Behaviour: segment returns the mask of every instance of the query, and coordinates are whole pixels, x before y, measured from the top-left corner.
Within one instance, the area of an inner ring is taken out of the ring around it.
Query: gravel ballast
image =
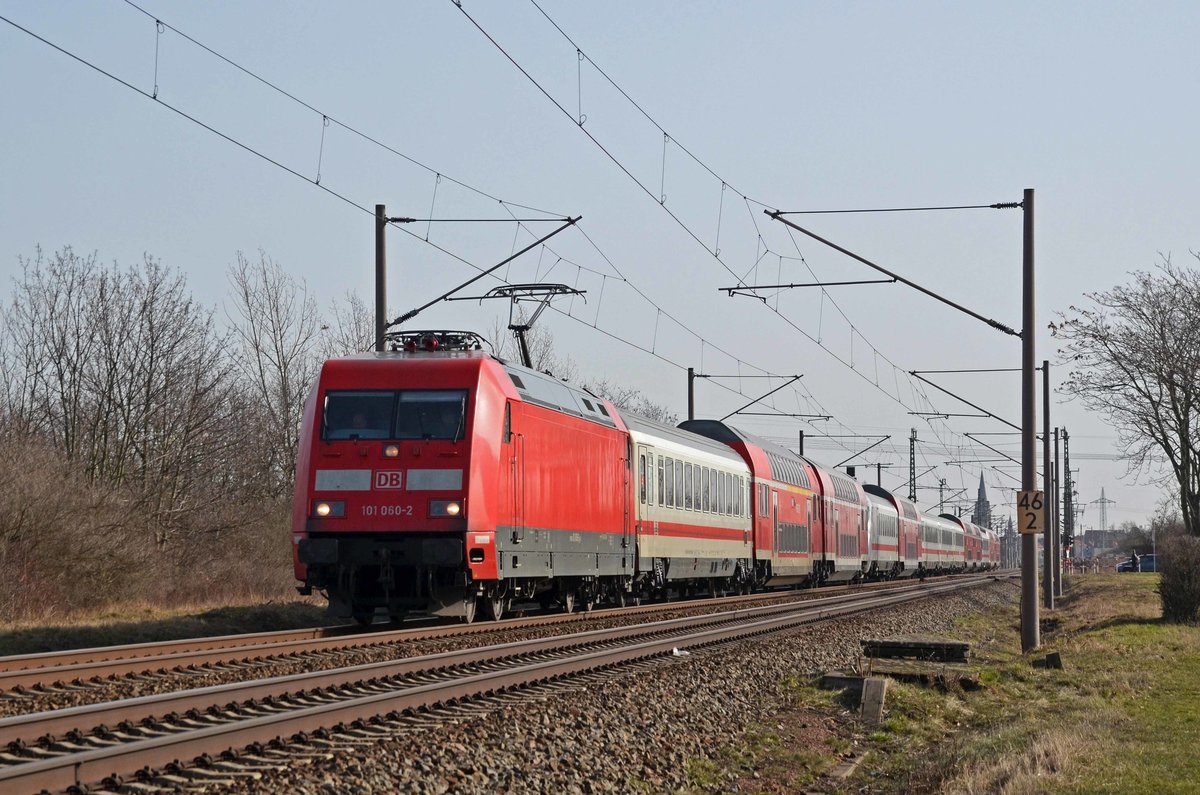
[[[785,708],[781,685],[788,677],[849,666],[858,659],[861,638],[922,634],[952,635],[954,617],[1011,605],[1019,593],[1014,583],[998,582],[966,591],[813,625],[787,635],[671,658],[669,664],[615,672],[546,697],[514,700],[498,708],[370,742],[238,783],[246,792],[355,793],[394,791],[425,793],[542,792],[547,793],[670,792],[689,784],[689,765],[716,758],[721,748],[740,746],[750,729],[768,724]],[[730,789],[746,771],[718,768],[722,791]]]

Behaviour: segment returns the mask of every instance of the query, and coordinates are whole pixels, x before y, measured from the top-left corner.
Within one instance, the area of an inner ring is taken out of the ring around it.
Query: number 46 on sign
[[[1044,531],[1046,511],[1043,491],[1019,491],[1017,503],[1018,511],[1018,529],[1021,534],[1036,534]]]

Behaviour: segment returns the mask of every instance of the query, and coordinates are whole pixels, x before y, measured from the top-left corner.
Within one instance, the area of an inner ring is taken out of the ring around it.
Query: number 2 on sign
[[[1019,491],[1018,496],[1019,526],[1019,532],[1023,534],[1036,534],[1044,531],[1045,510],[1044,491]]]

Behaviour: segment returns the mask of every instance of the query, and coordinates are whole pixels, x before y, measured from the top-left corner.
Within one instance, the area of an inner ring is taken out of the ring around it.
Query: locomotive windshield
[[[327,440],[366,439],[404,440],[427,439],[459,440],[465,433],[466,390],[418,390],[376,391],[331,391],[326,394],[324,409],[322,438]]]

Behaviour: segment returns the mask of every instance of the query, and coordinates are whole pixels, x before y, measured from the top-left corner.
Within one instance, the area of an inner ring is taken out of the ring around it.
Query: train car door
[[[823,532],[824,549],[823,556],[825,571],[832,574],[836,569],[836,559],[839,551],[838,546],[840,539],[840,528],[836,508],[831,497],[825,496],[823,500],[824,525]]]
[[[653,534],[654,524],[650,517],[654,512],[652,507],[655,503],[655,475],[656,459],[654,448],[638,444],[636,463],[636,488],[634,512],[632,523],[627,509],[623,531],[623,545],[627,550],[631,545],[631,524],[634,535]]]
[[[774,546],[774,554],[777,559],[781,558],[782,543],[779,517],[778,492],[774,489],[771,490],[772,523]]]

